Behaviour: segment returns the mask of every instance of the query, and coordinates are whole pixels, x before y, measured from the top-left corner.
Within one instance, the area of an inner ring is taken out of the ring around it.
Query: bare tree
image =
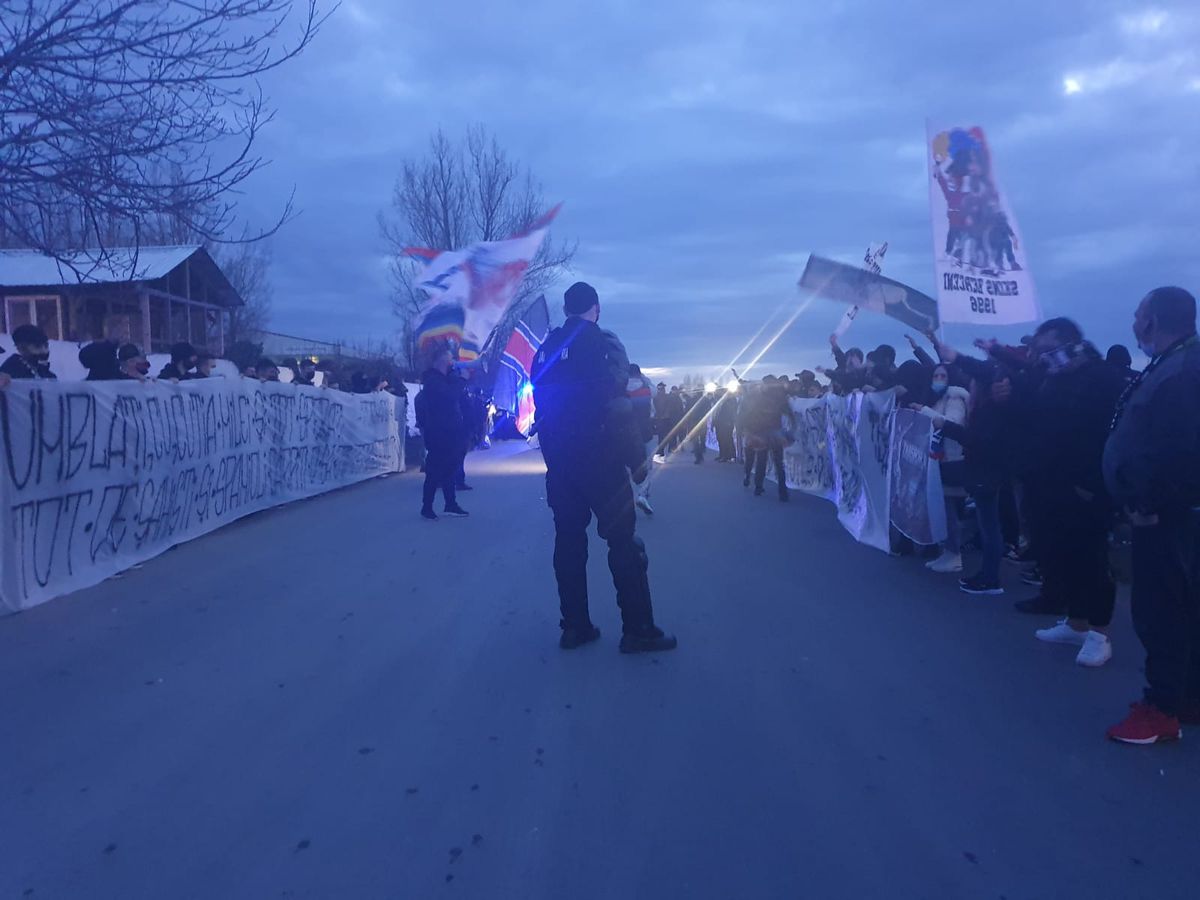
[[[209,251],[244,302],[244,306],[230,308],[227,341],[232,343],[242,340],[258,340],[260,333],[269,328],[272,305],[272,291],[268,277],[271,255],[269,243],[265,241],[254,241],[222,246],[210,246]]]
[[[457,142],[439,130],[432,135],[425,155],[403,161],[393,192],[391,208],[379,215],[380,230],[392,255],[391,271],[394,283],[393,310],[402,322],[403,354],[410,369],[416,365],[412,322],[427,298],[414,284],[420,265],[405,254],[406,248],[415,247],[455,251],[475,242],[503,240],[528,230],[549,209],[541,187],[527,167],[516,162],[482,126],[474,126]],[[521,290],[496,332],[497,338],[486,356],[494,357],[504,349],[500,338],[505,336],[531,301],[548,288],[563,271],[569,271],[577,246],[546,240],[526,273]]]
[[[255,137],[272,116],[255,79],[303,52],[324,20],[314,0],[0,0],[0,236],[9,244],[39,249],[71,264],[66,251],[88,246],[103,250],[120,241],[139,246],[157,221],[171,222],[208,241],[222,241],[235,220],[233,195],[266,161],[254,153]],[[291,199],[274,225],[251,237],[272,233],[291,213]],[[290,39],[284,35],[292,18],[296,27]]]

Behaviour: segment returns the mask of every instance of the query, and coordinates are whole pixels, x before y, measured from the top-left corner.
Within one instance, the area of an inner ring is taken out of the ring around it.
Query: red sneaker
[[[1131,705],[1131,712],[1125,720],[1109,729],[1106,735],[1111,739],[1126,743],[1145,745],[1161,741],[1171,741],[1181,739],[1182,733],[1179,720],[1146,703],[1136,702]]]

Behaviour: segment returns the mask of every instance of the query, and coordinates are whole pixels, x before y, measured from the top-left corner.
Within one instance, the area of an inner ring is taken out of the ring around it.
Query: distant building
[[[219,354],[224,353],[229,311],[244,302],[209,253],[199,245],[108,249],[101,255],[96,251],[81,251],[64,254],[69,264],[34,250],[0,250],[0,332],[10,333],[21,324],[35,323],[53,340],[84,342],[106,337],[136,342],[149,352],[166,352],[173,343],[186,341]]]
[[[316,360],[342,358],[342,347],[340,343],[314,340],[268,331],[253,332],[254,341],[262,344],[262,351],[265,356],[274,359],[316,358]]]

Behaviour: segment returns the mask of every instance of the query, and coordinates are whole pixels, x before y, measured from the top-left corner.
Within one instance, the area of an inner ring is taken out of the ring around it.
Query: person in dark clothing
[[[1105,481],[1115,503],[1126,512],[1133,526],[1132,612],[1135,629],[1146,653],[1144,696],[1125,720],[1109,729],[1108,737],[1123,742],[1145,744],[1181,738],[1181,724],[1200,725],[1200,465],[1200,344],[1196,331],[1196,301],[1190,293],[1176,286],[1154,289],[1137,307],[1133,330],[1143,351],[1152,359],[1147,369],[1124,391],[1102,456]]]
[[[271,359],[263,357],[259,360],[255,367],[257,378],[262,382],[279,383],[279,372],[278,367]]]
[[[103,340],[90,343],[80,349],[78,356],[80,364],[89,371],[85,381],[98,381],[121,380],[121,371],[117,356],[119,345],[114,341]]]
[[[298,371],[291,383],[302,386],[315,386],[316,363],[310,358],[303,358],[299,360]]]
[[[1106,355],[1106,362],[1117,366],[1124,369],[1132,369],[1132,357],[1128,348],[1120,344],[1115,344],[1110,347]]]
[[[878,391],[887,390],[896,385],[897,369],[895,364],[896,356],[895,349],[889,345],[883,344],[867,355],[867,366],[866,389]]]
[[[12,380],[57,380],[49,365],[49,338],[39,326],[26,324],[13,329],[12,338],[16,352],[8,357],[0,367],[0,372]]]
[[[695,464],[701,464],[704,460],[707,443],[708,418],[713,408],[713,396],[706,392],[700,392],[693,396],[691,404],[687,408],[681,430],[686,438],[690,441]]]
[[[118,380],[130,380],[145,381],[150,371],[150,364],[140,348],[136,344],[128,343],[120,346],[117,352],[117,360],[119,368]]]
[[[627,653],[673,650],[678,642],[655,625],[648,579],[648,561],[643,543],[636,537],[636,519],[630,473],[638,484],[647,477],[649,463],[633,417],[632,405],[626,393],[629,361],[620,340],[599,328],[599,298],[593,287],[579,281],[564,293],[565,324],[550,333],[535,357],[532,375],[536,405],[536,429],[547,468],[546,496],[555,521],[554,567],[561,606],[561,648],[574,649],[599,638],[600,633],[590,619],[587,588],[588,525],[594,514],[599,535],[609,546],[608,559],[623,623],[620,651]]]
[[[783,424],[785,418],[790,420],[792,416],[786,392],[778,383],[774,376],[768,375],[747,397],[749,404],[744,421],[747,438],[743,486],[749,486],[752,471],[755,485],[755,496],[761,496],[765,491],[765,480],[768,458],[773,463],[776,474],[779,499],[786,503],[789,499],[783,455],[787,438]]]
[[[189,372],[195,367],[197,359],[197,352],[190,343],[181,342],[173,345],[170,349],[170,362],[164,366],[158,377],[163,380],[170,380],[179,381],[186,380],[189,376]]]
[[[216,358],[209,352],[201,351],[197,353],[196,371],[189,376],[190,379],[203,379],[211,377],[215,366]]]
[[[655,434],[657,440],[656,456],[666,456],[666,442],[669,437],[671,428],[669,411],[670,401],[666,384],[661,382],[657,386],[652,402]]]
[[[975,574],[960,579],[960,588],[963,592],[978,595],[999,595],[1004,593],[1000,580],[1000,566],[1004,550],[998,497],[1008,472],[1003,433],[1009,427],[1008,418],[993,390],[996,368],[989,362],[962,356],[952,351],[942,355],[953,360],[956,367],[970,378],[970,402],[967,422],[959,425],[940,416],[934,418],[934,426],[941,428],[944,438],[959,442],[964,454],[962,472],[963,485],[974,502],[982,552],[980,568]]]
[[[467,438],[461,403],[461,380],[452,374],[453,356],[449,348],[444,346],[435,350],[430,366],[422,376],[422,388],[415,399],[416,419],[426,447],[425,476],[421,514],[424,519],[437,520],[432,504],[439,488],[443,494],[445,514],[456,517],[469,515],[457,502],[455,480]]]
[[[717,462],[730,462],[734,460],[736,453],[734,434],[738,412],[738,394],[727,389],[719,397],[714,413],[713,422],[719,449]]]
[[[836,333],[829,338],[837,369],[831,371],[818,366],[817,372],[827,375],[831,382],[831,386],[836,393],[843,394],[862,389],[866,384],[868,373],[864,364],[864,356],[862,350],[855,348],[842,352]]]
[[[685,412],[684,398],[678,386],[673,386],[667,395],[665,403],[666,415],[666,434],[663,440],[664,444],[664,455],[668,455],[678,447],[683,438],[683,431],[682,424]]]
[[[1062,603],[1068,616],[1053,627],[1037,631],[1039,640],[1080,646],[1077,663],[1093,667],[1103,665],[1111,656],[1111,643],[1105,631],[1112,620],[1116,589],[1108,567],[1108,533],[1113,515],[1101,472],[1101,457],[1116,403],[1126,384],[1118,371],[1106,364],[1075,323],[1066,319],[1052,319],[1040,326],[1029,345],[1045,374],[1028,410],[1031,446],[1036,449],[1036,460],[1026,476],[1033,497],[1039,560],[1044,581],[1042,597],[1017,603],[1018,610],[1038,614],[1053,612],[1050,606]]]
[[[1127,384],[1135,378],[1137,373],[1132,366],[1132,358],[1130,352],[1124,345],[1117,344],[1110,347],[1106,356],[1106,362],[1120,371]]]

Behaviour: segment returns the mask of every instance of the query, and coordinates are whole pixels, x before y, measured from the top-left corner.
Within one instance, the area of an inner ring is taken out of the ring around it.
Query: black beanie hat
[[[592,286],[584,282],[577,282],[567,289],[564,295],[564,310],[567,315],[578,315],[586,312],[598,304],[598,294]]]

